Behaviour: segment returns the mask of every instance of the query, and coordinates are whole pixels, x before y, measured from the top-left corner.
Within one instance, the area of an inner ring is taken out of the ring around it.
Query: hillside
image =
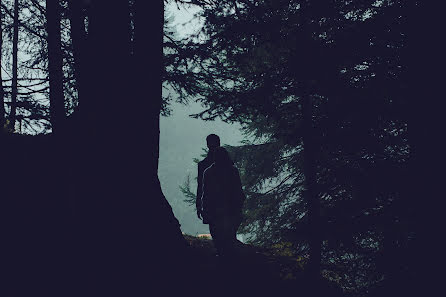
[[[294,293],[303,296],[343,296],[341,288],[335,283],[324,278],[317,281],[311,281],[306,277],[304,269],[305,259],[301,257],[293,257],[287,254],[286,248],[278,246],[267,249],[239,242],[237,256],[231,260],[216,256],[216,252],[211,239],[194,237],[189,235],[184,235],[190,247],[191,263],[199,275],[196,285],[204,289],[210,289],[225,284],[225,290],[260,295],[265,295],[281,293]]]

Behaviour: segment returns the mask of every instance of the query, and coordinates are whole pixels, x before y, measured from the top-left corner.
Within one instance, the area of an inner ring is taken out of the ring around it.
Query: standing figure
[[[207,157],[198,163],[197,187],[196,204],[197,215],[199,219],[202,219],[202,205],[203,175],[204,171],[210,166],[214,163],[214,152],[216,148],[220,147],[220,137],[215,134],[211,134],[206,137],[207,146],[209,150]],[[203,223],[208,225],[208,223],[203,217]]]
[[[205,170],[203,174],[202,210],[203,222],[208,224],[213,241],[219,255],[223,256],[232,255],[237,241],[236,234],[238,228],[242,220],[242,207],[245,199],[238,170],[233,164],[227,151],[222,147],[216,147],[213,153],[214,163]]]

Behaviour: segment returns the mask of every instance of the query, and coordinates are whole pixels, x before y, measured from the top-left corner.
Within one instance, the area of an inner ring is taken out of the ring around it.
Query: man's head
[[[206,139],[207,145],[209,149],[209,151],[213,151],[214,150],[218,147],[220,147],[220,137],[215,134],[211,134],[206,137]]]

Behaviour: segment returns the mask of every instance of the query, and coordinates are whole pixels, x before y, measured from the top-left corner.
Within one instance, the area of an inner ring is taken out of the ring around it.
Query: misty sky
[[[197,233],[208,233],[208,225],[203,225],[196,215],[194,207],[182,202],[184,198],[182,193],[180,192],[179,187],[185,180],[188,174],[190,174],[191,180],[197,176],[197,167],[192,158],[198,158],[202,153],[202,148],[206,147],[206,143],[205,139],[208,134],[214,133],[220,136],[222,144],[237,145],[242,140],[242,136],[239,130],[239,126],[227,124],[220,120],[210,121],[206,121],[190,118],[189,115],[200,111],[203,109],[198,103],[192,103],[187,106],[176,103],[173,103],[171,107],[173,111],[171,117],[161,117],[160,138],[160,150],[159,173],[160,180],[165,196],[172,206],[175,215],[180,222],[181,226],[183,232],[194,235]],[[169,4],[167,7],[166,17],[170,15],[174,18],[172,23],[177,29],[179,36],[185,36],[200,28],[199,23],[195,22],[189,22],[197,10],[192,7],[188,9],[182,9],[178,10],[175,5]],[[194,182],[193,187],[195,192],[196,186]]]

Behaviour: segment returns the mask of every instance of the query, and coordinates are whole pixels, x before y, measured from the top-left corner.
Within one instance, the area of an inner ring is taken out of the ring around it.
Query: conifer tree
[[[206,109],[195,116],[205,119],[220,117],[225,121],[242,123],[245,132],[256,140],[242,147],[230,149],[242,170],[243,180],[247,194],[245,230],[258,242],[270,243],[289,239],[296,243],[296,249],[305,249],[301,241],[314,241],[317,233],[322,246],[322,266],[339,261],[349,252],[360,255],[359,266],[367,272],[368,280],[347,277],[345,281],[359,287],[374,284],[390,263],[379,258],[382,251],[390,257],[395,249],[387,244],[383,249],[382,235],[401,248],[398,263],[403,263],[403,247],[410,242],[410,232],[400,220],[407,221],[407,198],[404,194],[404,173],[408,170],[407,163],[409,152],[405,106],[410,99],[403,90],[408,82],[405,76],[405,64],[401,57],[405,47],[408,26],[414,19],[408,16],[408,5],[399,1],[376,3],[365,1],[346,2],[328,1],[220,1],[216,3],[202,3],[204,23],[203,32],[183,43],[183,52],[178,50],[181,63],[186,59],[191,66],[186,76],[179,74],[175,82],[205,105]],[[316,216],[321,215],[318,222],[311,218],[311,199],[305,199],[305,182],[314,171],[314,194],[320,203]],[[390,221],[398,229],[385,230]],[[198,82],[190,83],[190,76]],[[377,262],[379,271],[373,268]]]

